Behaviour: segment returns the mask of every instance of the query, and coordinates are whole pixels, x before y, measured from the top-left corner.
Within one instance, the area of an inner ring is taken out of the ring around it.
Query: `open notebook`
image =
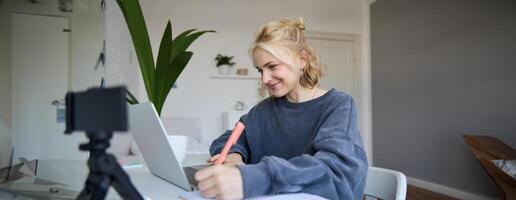
[[[252,198],[249,200],[297,200],[301,199],[306,200],[325,200],[325,198],[318,196],[310,194],[302,193],[295,193],[291,194],[282,194],[276,195],[264,196]],[[184,192],[180,197],[181,199],[186,200],[209,200],[201,196],[200,191],[196,191],[192,192]]]

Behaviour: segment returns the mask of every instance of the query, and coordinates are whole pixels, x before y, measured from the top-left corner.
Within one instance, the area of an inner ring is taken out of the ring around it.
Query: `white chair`
[[[405,175],[402,173],[397,171],[381,168],[373,167],[369,167],[368,173],[365,186],[364,195],[364,199],[368,200],[369,199],[399,200],[405,200],[406,196],[407,184]]]

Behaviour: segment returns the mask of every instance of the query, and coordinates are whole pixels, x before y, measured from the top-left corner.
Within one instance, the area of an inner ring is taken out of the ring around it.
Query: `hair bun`
[[[296,24],[297,28],[299,28],[301,30],[305,30],[305,27],[303,18],[299,18],[296,20]]]
[[[304,24],[298,24],[298,26],[297,27],[301,30],[305,30],[305,28]]]

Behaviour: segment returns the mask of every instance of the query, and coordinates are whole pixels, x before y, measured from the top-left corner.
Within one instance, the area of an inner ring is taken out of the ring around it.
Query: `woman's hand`
[[[227,155],[225,160],[223,163],[223,164],[227,164],[231,166],[242,165],[246,165],[244,164],[242,156],[238,153],[231,153]],[[220,158],[220,154],[218,154],[214,156],[207,160],[208,163],[213,163],[218,159]]]
[[[198,187],[203,197],[207,198],[226,199],[243,199],[243,184],[241,175],[240,171],[235,165],[229,164],[218,165],[214,165],[210,167],[203,169],[199,171],[195,174],[195,178],[199,181]]]

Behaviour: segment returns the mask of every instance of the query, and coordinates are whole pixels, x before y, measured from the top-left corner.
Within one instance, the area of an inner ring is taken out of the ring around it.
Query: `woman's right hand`
[[[232,166],[241,165],[246,165],[244,164],[242,156],[238,153],[231,153],[227,155],[225,160],[223,163],[223,164],[227,164]],[[213,163],[220,158],[220,154],[218,154],[214,156],[207,160],[208,163]]]

